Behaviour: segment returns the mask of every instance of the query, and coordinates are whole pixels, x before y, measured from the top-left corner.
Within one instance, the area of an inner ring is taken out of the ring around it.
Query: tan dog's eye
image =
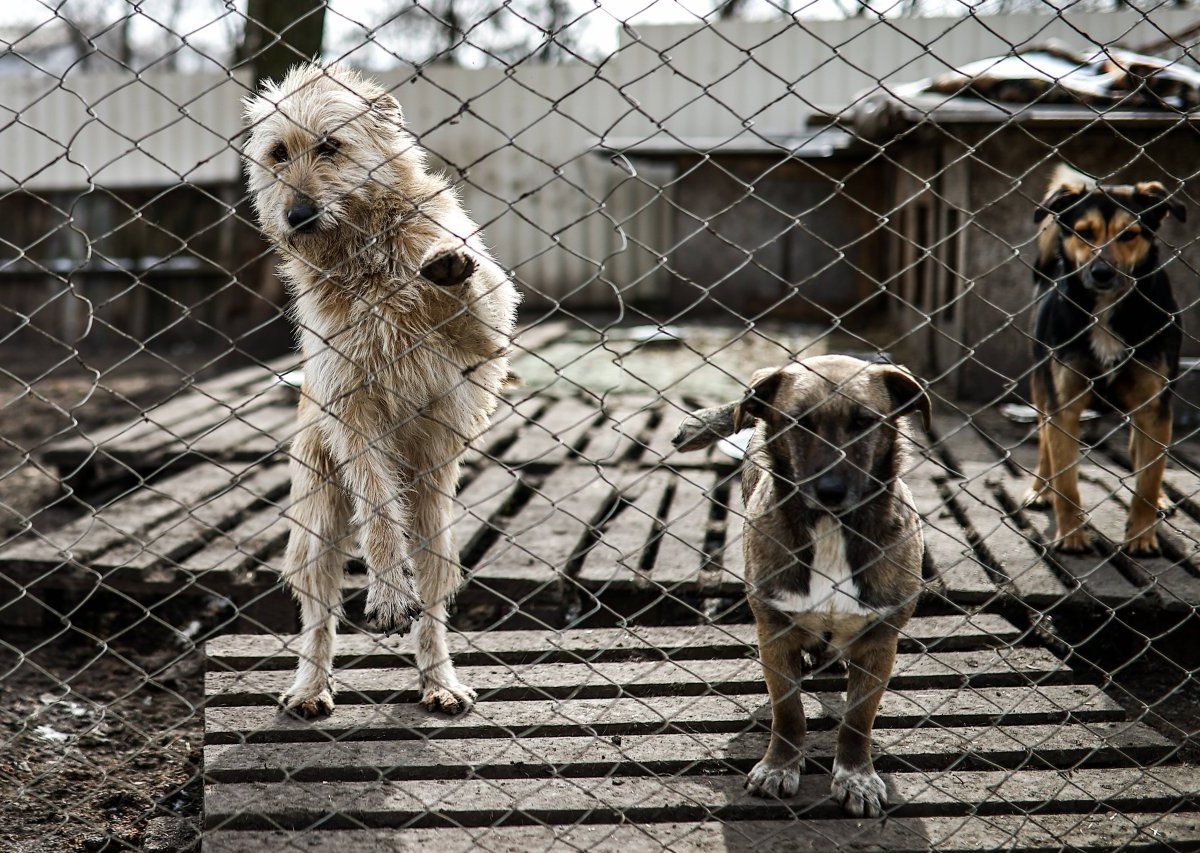
[[[288,152],[286,147],[283,143],[279,143],[272,148],[268,156],[277,163],[282,163],[287,161],[288,157]]]
[[[340,148],[340,143],[336,140],[327,138],[323,140],[316,146],[315,150],[320,157],[330,158],[336,155]]]
[[[850,429],[856,432],[862,432],[869,429],[877,423],[877,419],[869,413],[864,411],[860,411],[852,414],[849,422]]]

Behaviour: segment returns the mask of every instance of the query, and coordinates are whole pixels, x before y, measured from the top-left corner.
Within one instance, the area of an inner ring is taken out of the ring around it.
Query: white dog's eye
[[[341,144],[336,140],[327,138],[321,141],[316,147],[317,154],[322,157],[331,157],[338,153]]]
[[[272,148],[269,155],[271,159],[278,163],[286,162],[288,158],[288,152],[286,147],[283,143],[279,143]]]

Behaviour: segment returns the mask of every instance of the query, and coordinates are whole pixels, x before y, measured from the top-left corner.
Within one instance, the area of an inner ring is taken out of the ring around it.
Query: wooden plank
[[[1161,606],[1162,602],[1151,588],[1134,585],[1119,568],[1122,557],[1116,551],[1123,539],[1124,513],[1111,491],[1098,487],[1090,480],[1098,472],[1087,463],[1081,463],[1079,484],[1081,503],[1089,518],[1089,526],[1100,533],[1107,542],[1098,543],[1100,551],[1084,555],[1054,554],[1055,562],[1077,579],[1083,587],[1083,594],[1095,601],[1114,607],[1136,603],[1149,606]],[[1052,512],[1047,512],[1042,526],[1042,536],[1048,543],[1057,533]],[[1109,535],[1117,530],[1115,542]]]
[[[186,439],[183,443],[187,450],[211,458],[223,458],[267,455],[288,448],[296,430],[296,404],[292,401],[287,400],[250,411],[233,411],[228,418],[200,434]]]
[[[972,425],[970,414],[957,409],[937,411],[934,416],[925,455],[943,467],[943,474],[955,476],[960,463],[975,460],[995,460],[996,456],[991,446],[984,441]]]
[[[137,419],[96,429],[81,437],[58,443],[48,449],[48,453],[63,455],[80,452],[90,452],[98,447],[111,444],[132,445],[141,440],[157,436],[176,427],[188,424],[209,413],[219,416],[246,405],[267,393],[293,394],[277,382],[276,376],[296,368],[299,363],[299,355],[290,354],[261,365],[247,366],[201,383],[185,384],[168,399],[149,408]]]
[[[1046,562],[1044,546],[1030,539],[1021,526],[1025,518],[1018,512],[1009,512],[1017,507],[1020,496],[1011,494],[1018,482],[999,464],[968,461],[960,465],[963,479],[946,483],[958,508],[966,517],[990,563],[1010,581],[1015,593],[1034,607],[1048,609],[1062,604],[1077,588],[1068,587]],[[1005,501],[996,492],[1004,488]]]
[[[477,436],[464,436],[466,446],[462,458],[463,465],[476,466],[496,463],[498,457],[516,438],[520,431],[536,420],[549,407],[549,401],[540,397],[530,397],[514,401],[502,398],[496,411],[482,433]]]
[[[605,530],[600,540],[588,554],[575,577],[576,581],[591,590],[609,589],[615,585],[627,584],[640,588],[650,587],[648,570],[661,537],[661,522],[658,515],[662,511],[668,488],[672,486],[674,475],[666,470],[654,469],[629,479],[629,485],[638,491],[632,502],[626,504]]]
[[[770,734],[761,730],[737,735],[704,733],[628,735],[619,739],[584,736],[553,738],[441,738],[425,740],[308,742],[297,744],[227,744],[204,746],[205,777],[214,782],[371,780],[385,778],[449,779],[476,776],[491,778],[541,778],[560,775],[606,775],[619,768],[650,773],[685,773],[691,775],[748,770],[764,753]],[[1158,764],[1173,750],[1171,742],[1144,725],[1122,722],[1067,726],[1051,725],[946,728],[884,729],[874,734],[875,764],[878,771],[1022,768],[1134,767]],[[805,741],[806,759],[824,768],[831,764],[836,748],[836,730],[810,732]]]
[[[797,795],[790,800],[765,801],[746,792],[741,774],[699,778],[631,778],[616,786],[609,777],[550,780],[421,780],[417,785],[398,781],[342,782],[335,786],[312,782],[264,783],[231,783],[207,786],[205,796],[206,823],[209,827],[302,828],[320,820],[324,826],[408,826],[436,815],[435,826],[489,826],[512,811],[530,823],[572,823],[583,821],[633,824],[673,820],[805,818],[841,818],[838,806],[829,799],[829,778],[824,774],[802,774]],[[1185,767],[1158,767],[1150,774],[1139,768],[1071,771],[1070,776],[1046,770],[956,772],[952,774],[883,773],[892,804],[889,814],[899,817],[928,815],[1020,814],[1036,809],[1073,813],[1083,810],[1165,810],[1185,799],[1194,799],[1195,770]]]
[[[284,464],[254,466],[245,477],[229,481],[228,488],[206,498],[185,510],[183,514],[170,517],[98,556],[89,563],[94,568],[117,570],[148,570],[176,565],[181,558],[196,551],[222,531],[232,527],[254,508],[266,502],[275,504],[286,496],[290,481],[288,466]]]
[[[352,830],[314,832],[309,827],[296,831],[206,831],[204,838],[205,853],[264,853],[311,846],[317,838],[321,850],[333,853],[368,850],[390,853],[427,848],[447,853],[469,853],[481,849],[512,851],[564,848],[612,853],[651,849],[685,853],[706,853],[755,850],[824,853],[832,849],[856,849],[922,853],[935,849],[944,853],[975,853],[979,851],[1084,849],[1088,850],[1161,849],[1190,849],[1200,844],[1200,816],[1193,812],[1166,813],[1123,812],[1058,815],[1045,814],[902,818],[874,821],[848,819],[717,822],[660,823],[635,825],[598,824],[510,826],[462,829]]]
[[[573,561],[581,558],[592,543],[588,537],[592,526],[615,497],[615,485],[605,479],[601,471],[590,466],[568,465],[557,468],[513,518],[505,521],[505,532],[480,559],[470,572],[469,583],[494,592],[541,589],[552,595],[561,593],[562,574]]]
[[[1129,564],[1126,569],[1147,586],[1139,590],[1140,598],[1152,593],[1158,605],[1167,610],[1190,611],[1200,602],[1200,581],[1190,557],[1196,550],[1196,541],[1188,539],[1189,531],[1200,531],[1200,527],[1187,516],[1186,512],[1177,511],[1172,515],[1159,521],[1158,532],[1163,555],[1156,558],[1121,556]],[[1125,524],[1136,480],[1133,474],[1090,465],[1080,467],[1081,492],[1086,504],[1089,499],[1100,504],[1091,514],[1091,522],[1107,540],[1110,548],[1119,546],[1124,536]]]
[[[188,508],[197,506],[217,494],[227,491],[236,480],[244,476],[255,477],[259,466],[252,466],[248,472],[231,467],[214,464],[203,464],[162,480],[128,491],[91,515],[83,517],[56,530],[43,533],[37,540],[26,540],[0,552],[0,560],[11,578],[26,577],[19,572],[41,572],[65,562],[88,565],[107,551],[132,539],[144,542],[146,531],[167,519],[184,514]]]
[[[531,464],[556,465],[572,457],[586,445],[589,432],[604,415],[595,400],[570,397],[558,400],[535,422],[528,424],[520,433],[517,439],[501,458],[503,463],[513,468]]]
[[[615,406],[606,406],[604,419],[594,429],[584,452],[585,459],[594,464],[618,464],[638,458],[643,454],[651,424],[662,412],[654,399],[628,398],[619,398]]]
[[[512,337],[512,346],[515,351],[534,353],[566,336],[572,329],[572,325],[564,320],[553,320],[546,318],[540,318],[522,326]]]
[[[202,548],[184,559],[179,566],[186,571],[202,575],[212,573],[242,573],[265,567],[264,561],[269,557],[281,554],[286,544],[289,528],[281,506],[267,506],[249,516],[237,526],[216,536]],[[277,575],[271,572],[257,578],[262,585],[268,586],[277,580]]]
[[[927,556],[933,563],[939,578],[940,594],[959,604],[985,604],[994,602],[999,590],[986,573],[968,541],[968,536],[956,522],[936,484],[927,476],[922,475],[930,469],[923,467],[906,481],[912,493],[914,504],[924,523],[923,532]]]
[[[732,586],[743,586],[745,582],[745,557],[744,553],[745,507],[742,492],[741,472],[734,472],[729,478],[729,497],[724,501],[726,514],[724,521],[725,535],[722,549],[708,565],[702,575],[702,587],[713,589],[728,588]]]
[[[662,534],[655,560],[649,576],[652,583],[669,591],[683,584],[699,584],[701,568],[711,559],[705,548],[713,497],[719,477],[716,471],[689,470],[680,472],[674,481],[675,487],[664,521]],[[732,589],[732,593],[740,592],[740,587]]]
[[[1121,720],[1125,711],[1094,685],[1050,685],[1034,691],[1027,687],[965,687],[961,689],[891,690],[884,694],[876,726],[882,728],[919,726],[927,720],[954,726],[1029,726],[1068,719],[1095,722]],[[643,674],[644,684],[602,684],[595,678],[585,691],[547,682],[550,688],[539,693],[538,681],[516,679],[509,668],[509,681],[500,681],[499,666],[494,671],[463,674],[463,682],[482,689],[480,712],[507,725],[527,715],[540,696],[557,695],[560,702],[570,702],[568,709],[584,712],[575,702],[599,703],[612,723],[624,719],[624,714],[649,715],[661,723],[676,720],[680,714],[707,713],[708,724],[721,719],[721,706],[733,696],[679,696],[683,692]],[[407,671],[399,675],[366,669],[345,669],[335,675],[335,684],[343,691],[335,715],[317,727],[326,734],[341,732],[340,737],[389,739],[405,737],[396,722],[405,705],[419,698],[416,681]],[[284,672],[265,672],[241,680],[233,673],[208,673],[209,709],[255,705],[280,718],[274,699],[289,685],[291,674]],[[811,719],[837,720],[845,703],[841,692],[805,692],[804,706]],[[728,681],[725,692],[746,691],[745,696],[757,696],[763,710],[767,708],[766,687],[747,672],[743,681]],[[623,692],[641,701],[613,703],[613,697]],[[746,716],[726,708],[727,719],[744,721]],[[430,715],[426,721],[448,727],[452,724]],[[379,718],[387,710],[392,716]]]
[[[513,500],[521,481],[515,473],[503,466],[489,466],[480,471],[457,495],[454,502],[456,516],[453,521],[455,537],[464,566],[470,561],[487,536],[499,528],[496,518]]]
[[[744,659],[526,664],[515,674],[511,665],[458,666],[460,677],[491,702],[556,696],[579,699],[621,695],[639,696],[765,693],[761,666],[756,660]],[[899,656],[888,686],[892,689],[1011,686],[1073,683],[1072,671],[1045,649],[1022,648],[969,652],[926,653]],[[335,673],[335,689],[349,696],[350,702],[413,701],[419,698],[417,673],[410,667],[397,667],[394,662],[387,668],[352,668]],[[285,670],[246,673],[210,671],[205,679],[208,707],[270,702],[288,687],[293,674]],[[845,691],[845,675],[822,673],[806,677],[803,684],[810,691]]]
[[[625,628],[573,629],[569,631],[490,631],[467,634],[449,633],[450,650],[460,665],[500,662],[512,664],[669,658],[675,660],[713,659],[751,656],[757,639],[754,624],[706,624],[671,627],[630,626]],[[900,649],[902,653],[930,650],[951,651],[976,651],[1014,644],[1022,635],[1011,623],[996,614],[979,613],[921,617],[911,620],[901,632]],[[205,650],[210,666],[222,669],[289,669],[295,666],[296,637],[271,634],[257,635],[226,634],[206,642]],[[355,633],[340,636],[336,666],[384,666],[394,663],[397,655],[411,653],[412,639]]]

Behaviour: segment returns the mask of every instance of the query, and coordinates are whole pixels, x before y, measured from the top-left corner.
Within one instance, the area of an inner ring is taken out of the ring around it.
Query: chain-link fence
[[[1197,849],[1200,845],[1196,608],[1200,600],[1200,498],[1194,225],[1200,92],[1193,4],[753,2],[345,2],[29,3],[5,6],[0,63],[0,354],[4,400],[0,447],[0,845],[6,850],[744,849]]]

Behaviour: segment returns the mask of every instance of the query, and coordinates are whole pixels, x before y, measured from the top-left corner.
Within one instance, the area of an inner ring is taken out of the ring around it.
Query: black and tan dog
[[[1091,544],[1078,488],[1077,468],[1081,414],[1093,401],[1126,414],[1131,421],[1130,456],[1137,481],[1127,520],[1125,547],[1133,555],[1159,554],[1156,527],[1167,448],[1171,439],[1170,384],[1177,374],[1182,335],[1179,311],[1156,246],[1155,233],[1168,214],[1184,221],[1185,208],[1157,181],[1126,185],[1104,185],[1065,167],[1059,167],[1033,220],[1042,225],[1034,277],[1042,291],[1034,329],[1035,366],[1031,379],[1033,402],[1039,413],[1039,462],[1026,504],[1044,505],[1047,491],[1051,497],[1056,521],[1055,547],[1068,553],[1087,552]]]
[[[696,449],[756,423],[742,473],[745,502],[744,547],[748,596],[757,625],[761,658],[772,708],[772,736],[765,756],[751,771],[746,786],[757,795],[788,797],[797,792],[804,761],[802,748],[807,723],[799,690],[805,655],[821,660],[841,655],[848,668],[847,708],[838,737],[831,794],[853,815],[881,816],[887,803],[886,788],[871,763],[871,732],[882,695],[893,668],[899,631],[912,615],[920,589],[923,542],[920,519],[905,484],[898,478],[906,456],[899,424],[904,414],[918,409],[928,422],[931,403],[918,382],[904,369],[844,356],[822,356],[755,373],[749,393],[741,402],[693,413],[681,426],[674,443],[682,449]]]

